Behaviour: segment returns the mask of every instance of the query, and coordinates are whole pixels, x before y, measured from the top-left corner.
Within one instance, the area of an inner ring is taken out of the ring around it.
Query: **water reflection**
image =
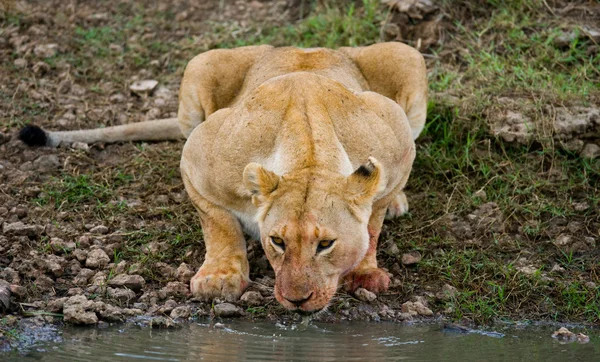
[[[582,345],[576,344],[562,345],[551,339],[551,329],[538,329],[534,331],[508,330],[503,338],[494,338],[480,334],[466,334],[444,330],[439,326],[407,326],[389,323],[358,323],[330,324],[314,323],[305,327],[298,325],[287,326],[268,322],[254,323],[235,321],[228,321],[223,328],[215,328],[208,324],[196,323],[177,330],[155,330],[133,326],[107,329],[69,328],[63,332],[64,343],[41,345],[37,350],[18,357],[14,356],[7,360],[37,359],[48,361],[113,361],[140,360],[179,361],[422,361],[599,361],[600,347],[598,333],[592,333],[590,344]]]

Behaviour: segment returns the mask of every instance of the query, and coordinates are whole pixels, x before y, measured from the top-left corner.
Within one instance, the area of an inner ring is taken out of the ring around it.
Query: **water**
[[[478,331],[463,333],[455,329],[445,329],[439,325],[427,325],[411,326],[389,323],[346,323],[334,324],[312,323],[308,326],[296,325],[286,326],[269,322],[254,323],[239,321],[228,321],[220,328],[201,323],[194,323],[177,330],[156,330],[131,325],[101,329],[93,328],[68,328],[62,331],[62,342],[42,343],[26,351],[0,357],[4,361],[40,360],[45,361],[216,361],[524,361],[600,361],[600,332],[596,330],[590,333],[591,341],[586,344],[562,344],[550,337],[554,328],[529,327],[525,329],[512,328],[490,333]]]

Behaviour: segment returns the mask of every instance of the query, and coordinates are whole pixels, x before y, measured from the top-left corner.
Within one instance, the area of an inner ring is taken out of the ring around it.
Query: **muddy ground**
[[[174,0],[151,6],[140,1],[72,2],[54,1],[5,2],[0,18],[0,299],[0,344],[5,348],[14,345],[25,327],[65,323],[103,325],[142,316],[146,324],[165,328],[188,318],[209,316],[288,321],[298,319],[273,300],[273,273],[257,241],[247,243],[253,284],[237,303],[205,303],[191,299],[187,282],[203,261],[202,234],[196,214],[183,189],[178,167],[181,142],[80,145],[68,148],[29,148],[16,139],[16,131],[29,122],[57,131],[105,126],[176,116],[178,85],[186,62],[197,53],[213,48],[268,42],[278,45],[297,44],[306,46],[312,38],[319,45],[361,45],[383,40],[404,41],[422,50],[430,70],[431,103],[428,127],[418,142],[418,156],[407,189],[411,214],[385,224],[380,241],[379,262],[393,275],[391,289],[376,298],[368,293],[338,294],[327,311],[316,316],[316,320],[383,320],[406,321],[443,318],[475,323],[521,320],[567,321],[591,324],[600,322],[599,184],[600,118],[599,69],[586,63],[598,61],[598,34],[593,26],[600,17],[600,8],[590,2],[543,2],[541,19],[557,29],[549,46],[576,59],[546,71],[561,72],[582,84],[576,91],[517,84],[508,88],[490,89],[505,83],[473,69],[473,52],[482,45],[498,44],[502,56],[509,48],[493,25],[473,38],[456,35],[487,21],[510,22],[492,16],[515,10],[483,7],[472,1],[464,4],[399,1],[355,6],[357,17],[346,23],[349,12],[323,11],[327,2],[281,1],[190,2]],[[359,24],[347,38],[330,40],[329,30],[319,28],[319,22],[338,21],[344,29]],[[141,79],[156,79],[160,84],[152,94],[133,94],[128,86]],[[545,30],[521,26],[534,35]],[[580,66],[581,74],[570,71]]]

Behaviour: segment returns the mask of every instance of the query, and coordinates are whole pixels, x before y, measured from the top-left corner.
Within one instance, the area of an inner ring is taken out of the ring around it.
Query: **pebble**
[[[109,263],[110,259],[104,250],[97,248],[99,249],[94,249],[90,251],[87,255],[86,261],[85,262],[85,266],[89,268],[103,269]]]
[[[402,260],[401,260],[403,265],[412,265],[416,264],[420,262],[422,258],[421,254],[417,251],[411,251],[411,252],[403,254],[402,256]]]
[[[552,334],[552,338],[554,338],[562,342],[576,342],[584,344],[590,342],[589,336],[582,333],[576,334],[570,331],[566,327],[562,327],[556,331]]]
[[[592,143],[587,143],[583,148],[581,152],[581,156],[584,158],[595,159],[599,157],[600,157],[600,146],[597,145]]]
[[[264,299],[260,293],[256,291],[247,291],[241,296],[240,300],[250,306],[257,306],[262,304]]]
[[[214,312],[215,316],[224,318],[225,317],[238,317],[242,315],[243,311],[238,307],[230,303],[219,303],[221,304],[216,304],[214,307]]]
[[[62,239],[55,237],[51,238],[51,239],[49,244],[52,250],[57,253],[63,253],[65,254],[70,252],[76,248],[76,246],[75,242],[69,241],[65,241]]]
[[[47,58],[55,56],[58,50],[58,45],[56,44],[39,44],[34,47],[34,53],[37,57],[42,58]]]
[[[186,319],[190,317],[191,313],[191,308],[188,306],[180,306],[173,309],[170,314],[170,317],[174,319],[181,318]]]
[[[377,298],[376,294],[363,288],[358,288],[354,293],[357,298],[362,301],[368,302],[372,302]]]
[[[130,85],[130,90],[135,93],[148,94],[152,92],[156,87],[158,85],[158,81],[154,80],[139,80],[141,81],[137,81]]]
[[[27,60],[23,58],[18,58],[13,61],[13,65],[17,68],[22,69],[22,68],[26,68],[28,64]]]
[[[4,223],[3,230],[4,234],[8,235],[21,236],[36,237],[40,236],[44,230],[44,227],[40,225],[29,225],[19,221],[12,223]]]
[[[56,170],[60,168],[61,164],[57,155],[42,155],[36,159],[33,163],[33,167],[37,170],[41,172],[50,172]]]
[[[454,287],[448,284],[444,284],[442,287],[441,291],[436,294],[436,298],[440,299],[441,300],[449,300],[451,299],[457,294],[458,290]]]
[[[432,316],[433,314],[434,313],[430,309],[425,306],[420,302],[411,302],[409,301],[402,304],[402,312],[405,313],[409,313],[409,314],[414,316],[418,315],[425,316]]]
[[[138,275],[119,274],[113,278],[108,282],[109,285],[115,287],[125,287],[137,292],[139,292],[145,284],[145,280],[142,276]]]
[[[109,231],[108,227],[107,227],[103,225],[99,225],[94,227],[89,230],[91,233],[98,234],[107,234]]]
[[[90,311],[94,308],[94,303],[90,301],[83,295],[76,295],[78,296],[73,296],[64,302],[63,313],[64,317],[64,321],[68,323],[79,324],[95,324],[98,322],[98,318],[94,311]]]
[[[175,272],[175,278],[181,282],[185,283],[189,283],[191,279],[194,275],[195,273],[193,269],[187,264],[185,263],[181,263]]]

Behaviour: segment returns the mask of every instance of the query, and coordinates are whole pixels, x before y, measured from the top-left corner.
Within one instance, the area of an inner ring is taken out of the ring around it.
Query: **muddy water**
[[[103,329],[68,328],[63,331],[60,342],[41,343],[28,350],[0,357],[4,361],[40,360],[45,361],[201,361],[388,361],[600,361],[600,334],[597,330],[590,333],[591,341],[586,344],[562,344],[551,338],[552,328],[529,327],[524,329],[509,328],[492,333],[477,331],[466,332],[437,325],[407,326],[389,323],[356,323],[332,324],[312,323],[307,326],[278,324],[267,322],[254,323],[233,321],[226,321],[223,326],[215,327],[208,324],[194,323],[175,330],[157,330],[132,326],[111,327]]]

